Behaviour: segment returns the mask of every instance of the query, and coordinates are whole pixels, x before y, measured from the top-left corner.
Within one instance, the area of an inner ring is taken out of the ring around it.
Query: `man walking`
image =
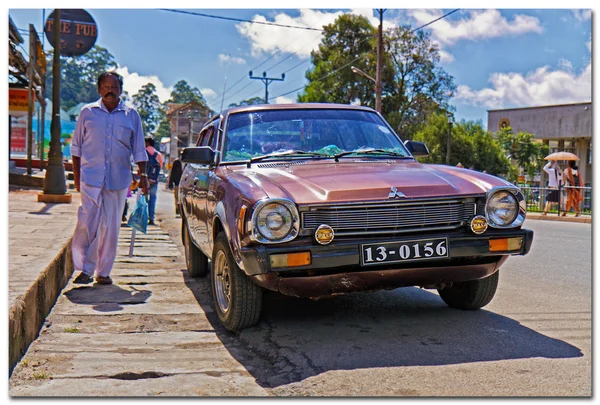
[[[177,215],[181,215],[179,211],[179,202],[178,195],[179,185],[182,174],[182,165],[181,160],[178,158],[173,162],[171,171],[169,175],[168,183],[168,187],[170,190],[174,190],[175,211]]]
[[[149,192],[148,211],[149,225],[155,225],[154,219],[157,195],[158,183],[160,172],[163,166],[164,160],[161,154],[154,147],[155,144],[152,136],[147,136],[145,139],[146,150],[148,157],[148,168]]]
[[[87,284],[93,281],[94,272],[97,284],[113,284],[110,275],[116,255],[121,216],[123,212],[128,187],[131,183],[131,172],[130,161],[131,155],[138,166],[142,192],[146,195],[149,186],[146,173],[147,155],[144,148],[144,136],[140,117],[137,111],[125,105],[120,99],[123,83],[122,77],[115,72],[105,72],[98,77],[97,86],[101,99],[83,107],[77,121],[71,148],[75,188],[81,192],[81,204],[79,208],[77,222],[72,241],[72,256],[75,271],[81,272],[73,282],[79,284]]]

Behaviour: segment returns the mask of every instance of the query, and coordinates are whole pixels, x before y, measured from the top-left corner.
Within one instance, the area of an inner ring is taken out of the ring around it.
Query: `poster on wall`
[[[11,117],[11,155],[22,156],[26,156],[27,150],[27,119],[26,115],[21,117]]]

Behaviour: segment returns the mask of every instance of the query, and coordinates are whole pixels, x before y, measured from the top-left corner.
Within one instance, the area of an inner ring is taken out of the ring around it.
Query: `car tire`
[[[228,241],[224,233],[220,233],[215,240],[215,247],[213,253],[211,275],[211,286],[215,310],[221,322],[227,330],[234,332],[250,327],[258,323],[262,305],[262,288],[254,283],[238,266],[233,258]]]
[[[194,278],[203,277],[208,273],[208,257],[195,245],[191,239],[187,225],[185,220],[182,220],[182,241],[184,248],[186,265],[189,275]]]
[[[482,308],[490,302],[493,298],[497,288],[499,277],[499,271],[496,271],[494,274],[482,279],[464,282],[454,283],[449,287],[438,289],[439,295],[448,306],[459,309],[466,310],[473,310]]]

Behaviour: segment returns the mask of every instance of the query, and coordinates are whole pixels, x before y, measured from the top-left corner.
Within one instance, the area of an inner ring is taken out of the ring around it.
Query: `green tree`
[[[194,101],[198,102],[206,106],[206,101],[204,97],[199,89],[195,87],[191,87],[185,80],[179,80],[175,85],[173,90],[171,93],[171,98],[165,103],[172,103],[185,104]]]
[[[230,109],[232,107],[247,106],[252,105],[263,104],[264,102],[264,98],[258,97],[254,97],[249,99],[241,101],[240,103],[235,103],[229,104]]]
[[[505,127],[497,135],[498,142],[509,156],[516,161],[522,174],[527,174],[532,181],[536,173],[540,171],[545,163],[544,158],[548,153],[549,149],[547,145],[543,145],[541,142],[535,141],[535,135],[530,133],[522,132],[514,134],[511,127]]]
[[[455,165],[460,162],[464,167],[497,175],[506,175],[509,171],[509,161],[500,145],[489,132],[483,130],[482,123],[464,120],[452,126],[451,133],[451,147],[450,164]],[[446,160],[448,133],[448,126],[446,114],[441,113],[430,115],[427,121],[414,136],[414,140],[424,142],[430,151],[430,156],[418,159],[425,163],[445,164]]]
[[[61,86],[60,90],[61,108],[68,110],[81,102],[89,103],[100,98],[97,89],[97,79],[99,75],[105,71],[117,68],[117,64],[114,59],[114,57],[108,50],[96,45],[83,55],[70,57],[61,57]],[[47,56],[47,61],[46,94],[52,94],[52,82],[53,74],[52,69],[53,51],[50,51]]]
[[[446,72],[439,64],[440,59],[438,46],[431,41],[430,34],[420,31],[414,32],[410,26],[401,26],[386,32],[385,49],[392,59],[394,74],[393,83],[386,86],[388,90],[383,103],[385,117],[403,138],[410,138],[426,121],[428,116],[432,113],[450,109],[448,104],[456,89],[453,77]]]
[[[325,102],[349,104],[358,100],[364,105],[375,107],[375,91],[374,84],[371,80],[352,71],[350,63],[372,77],[376,77],[376,30],[365,17],[351,14],[344,14],[339,17],[331,24],[324,27],[324,32],[318,50],[311,53],[313,67],[305,73],[309,83],[298,97],[298,102]],[[389,58],[386,54],[383,65],[389,67],[384,70],[388,80],[392,77]],[[345,65],[349,65],[335,73],[333,72]]]
[[[439,66],[440,57],[437,45],[432,42],[429,34],[422,31],[414,32],[411,27],[406,26],[384,31],[384,45],[382,72],[382,114],[405,139],[411,139],[413,134],[421,128],[431,114],[450,109],[449,102],[456,89],[453,78]],[[324,27],[325,31],[318,50],[311,54],[313,66],[305,75],[309,82],[297,99],[301,102],[328,102],[349,104],[359,100],[361,104],[374,107],[375,101],[374,83],[370,79],[352,72],[350,63],[374,78],[376,74],[376,30],[365,17],[346,14],[337,18],[334,23]]]
[[[142,124],[144,133],[153,133],[159,124],[160,114],[160,110],[163,109],[157,94],[155,85],[151,83],[146,83],[133,97],[133,103],[137,110],[142,120]]]

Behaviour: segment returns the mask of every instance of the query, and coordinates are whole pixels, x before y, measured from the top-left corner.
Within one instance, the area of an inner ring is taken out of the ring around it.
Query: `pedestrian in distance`
[[[544,166],[543,170],[548,174],[548,188],[550,189],[546,197],[546,202],[544,210],[542,215],[546,215],[552,204],[560,202],[560,196],[558,188],[559,184],[562,174],[559,166],[556,161],[550,161]]]
[[[97,90],[101,97],[98,101],[86,105],[82,108],[76,124],[71,149],[73,160],[73,170],[75,187],[81,194],[81,204],[78,211],[77,222],[72,240],[72,258],[75,271],[81,271],[73,282],[77,284],[87,284],[92,282],[95,273],[97,284],[113,284],[110,275],[116,256],[120,222],[128,189],[131,183],[130,159],[137,163],[141,178],[140,187],[145,195],[148,191],[149,185],[145,174],[147,158],[144,146],[144,136],[140,117],[136,110],[124,104],[120,97],[123,85],[123,79],[118,73],[109,71],[101,74],[97,81]]]
[[[183,170],[181,160],[178,158],[173,162],[171,171],[169,175],[168,182],[168,188],[174,191],[174,195],[175,209],[176,215],[181,215],[179,211],[179,202],[178,195],[179,185]]]
[[[576,211],[575,217],[580,216],[580,205],[583,200],[583,196],[581,190],[574,187],[583,187],[583,180],[581,174],[578,170],[578,167],[574,161],[569,161],[567,169],[563,173],[563,183],[567,186],[566,190],[567,198],[565,210],[562,214],[562,216],[566,216],[566,212],[569,212],[572,208]]]
[[[163,167],[164,160],[160,152],[157,151],[154,146],[155,144],[153,136],[146,136],[145,141],[147,155],[148,159],[147,170],[147,174],[150,186],[149,187],[148,216],[149,221],[148,222],[149,225],[155,225],[154,221],[158,186],[158,181],[162,167]]]

